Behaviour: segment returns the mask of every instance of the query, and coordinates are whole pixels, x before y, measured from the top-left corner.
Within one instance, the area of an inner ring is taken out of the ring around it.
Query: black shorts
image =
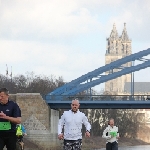
[[[15,150],[16,148],[16,132],[0,132],[0,150],[3,150],[4,146],[8,147],[7,148],[7,150]]]
[[[62,150],[81,150],[82,144],[82,140],[80,139],[78,140],[64,140],[64,149]]]

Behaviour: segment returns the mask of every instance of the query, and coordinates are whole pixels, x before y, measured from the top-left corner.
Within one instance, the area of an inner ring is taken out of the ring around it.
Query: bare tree
[[[48,94],[48,93],[61,86],[64,85],[64,82],[62,77],[60,77],[56,78],[55,76],[51,75],[50,77],[48,76],[40,75],[36,75],[32,72],[30,73],[28,72],[26,76],[24,75],[17,75],[12,78],[11,79],[6,76],[0,74],[0,87],[5,87],[9,89],[10,93],[14,94],[17,93],[40,93],[42,95]]]

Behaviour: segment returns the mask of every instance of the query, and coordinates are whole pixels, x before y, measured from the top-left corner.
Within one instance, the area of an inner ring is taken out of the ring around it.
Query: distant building
[[[105,64],[108,64],[116,60],[120,59],[129,55],[132,53],[131,46],[131,41],[128,36],[126,28],[126,24],[124,22],[124,28],[120,37],[117,32],[116,27],[114,23],[113,28],[112,30],[109,38],[107,38],[107,44],[105,58]],[[131,74],[127,74],[112,80],[105,82],[105,91],[108,91],[112,93],[123,93],[124,91],[124,86],[126,82],[131,82]],[[124,67],[129,67],[131,66],[131,62],[124,64]],[[118,71],[120,69],[115,69],[114,72]],[[106,72],[106,76],[108,73],[109,72]]]
[[[147,95],[145,94],[150,94],[150,82],[134,82],[134,94],[138,95],[136,94],[142,94]],[[126,82],[124,86],[124,93],[131,93],[131,82]]]
[[[118,36],[118,32],[117,32],[115,24],[114,24],[109,38],[107,38],[107,44],[105,58],[105,64],[108,64],[112,62],[127,56],[132,54],[131,43],[131,41],[128,36],[126,28],[126,24],[124,24],[124,28],[121,36]],[[131,93],[131,74],[128,74],[124,75],[115,79],[105,82],[105,92],[108,93],[106,92],[113,94],[125,94],[130,95]],[[137,98],[139,94],[140,95],[144,95],[143,98],[143,100],[147,100],[148,97],[150,101],[150,96],[146,96],[149,95],[150,95],[150,82],[134,82],[134,93]],[[137,109],[138,114],[138,122],[143,123],[149,126],[150,128],[150,109]],[[124,67],[129,67],[131,66],[131,62],[126,63],[128,64],[124,64]],[[115,72],[119,71],[119,69],[116,69],[112,71]],[[110,72],[106,72],[106,76],[108,73]]]

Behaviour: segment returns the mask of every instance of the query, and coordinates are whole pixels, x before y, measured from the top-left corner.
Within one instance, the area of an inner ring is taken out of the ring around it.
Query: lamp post
[[[133,98],[134,96],[134,71],[133,73]],[[134,60],[133,62],[133,67],[134,65]]]
[[[133,97],[134,99],[134,72],[131,72],[131,99]],[[134,61],[131,62],[131,67],[134,66]]]

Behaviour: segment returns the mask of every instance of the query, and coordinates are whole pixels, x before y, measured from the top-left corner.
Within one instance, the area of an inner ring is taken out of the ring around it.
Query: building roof
[[[137,93],[146,93],[150,92],[150,82],[134,82],[134,92]],[[131,91],[131,82],[126,82],[124,86],[124,92],[130,93]]]

